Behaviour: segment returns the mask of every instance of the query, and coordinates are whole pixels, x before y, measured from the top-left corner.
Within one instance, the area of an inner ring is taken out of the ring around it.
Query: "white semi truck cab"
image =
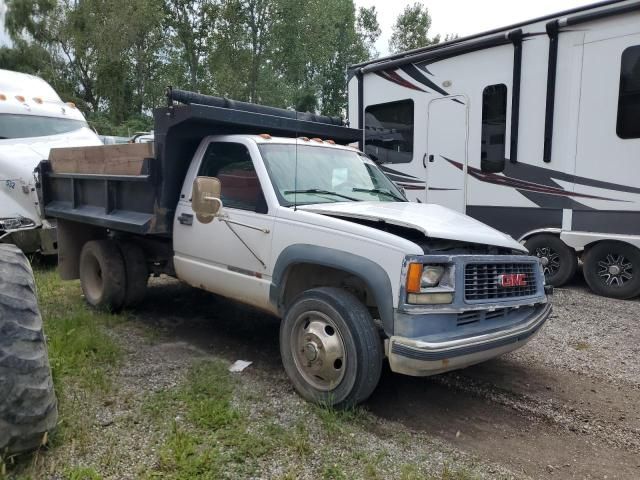
[[[41,160],[48,158],[50,148],[59,147],[101,144],[98,137],[88,126],[81,112],[71,103],[64,103],[50,85],[39,77],[6,70],[0,70],[0,241],[14,243],[27,253],[56,254],[55,222],[43,218],[36,190],[34,171]]]
[[[45,213],[59,222],[60,272],[65,279],[79,278],[88,303],[98,308],[121,309],[141,300],[150,274],[166,273],[192,285],[258,308],[281,318],[280,345],[284,367],[298,392],[306,399],[326,404],[353,405],[366,399],[376,387],[385,356],[393,371],[410,375],[430,375],[475,364],[521,347],[539,331],[550,314],[540,262],[511,238],[464,215],[440,206],[410,203],[377,166],[358,149],[347,145],[361,138],[361,132],[341,125],[337,119],[251,105],[173,90],[168,98],[190,103],[156,110],[155,144],[56,150],[40,168]],[[95,165],[95,172],[85,170],[87,165]]]

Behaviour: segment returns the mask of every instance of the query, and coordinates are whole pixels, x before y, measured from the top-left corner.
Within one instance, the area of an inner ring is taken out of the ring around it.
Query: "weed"
[[[575,350],[582,351],[586,350],[590,348],[590,344],[584,341],[578,341],[573,345],[575,349]]]
[[[102,478],[93,468],[87,467],[77,466],[65,469],[64,476],[65,480],[101,480]]]
[[[336,464],[333,464],[325,466],[322,472],[322,478],[325,480],[346,480],[348,477],[340,467]]]

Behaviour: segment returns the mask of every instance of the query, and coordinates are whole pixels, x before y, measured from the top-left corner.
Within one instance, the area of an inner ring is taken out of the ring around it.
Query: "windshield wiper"
[[[313,189],[295,190],[289,190],[282,192],[285,194],[307,194],[307,193],[323,195],[331,195],[347,199],[353,201],[361,201],[359,199],[341,194],[337,192],[326,190],[314,188]]]
[[[374,188],[370,189],[354,187],[351,191],[358,192],[365,192],[369,193],[382,194],[400,201],[406,201],[405,199],[399,196],[388,190],[378,189],[380,188]]]

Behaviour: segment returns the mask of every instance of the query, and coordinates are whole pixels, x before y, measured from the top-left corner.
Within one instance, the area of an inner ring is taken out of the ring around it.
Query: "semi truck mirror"
[[[198,177],[194,180],[192,196],[192,208],[195,213],[198,220],[202,223],[210,223],[217,214],[222,206],[222,201],[220,200],[221,186],[219,179],[212,177]]]

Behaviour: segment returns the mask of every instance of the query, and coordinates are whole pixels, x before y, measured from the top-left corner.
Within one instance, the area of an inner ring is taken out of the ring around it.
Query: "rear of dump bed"
[[[268,133],[272,135],[292,137],[303,136],[331,139],[342,145],[362,141],[362,131],[345,127],[343,119],[250,104],[178,90],[169,89],[167,94],[169,106],[154,110],[154,144],[136,144],[58,149],[51,150],[50,159],[40,165],[41,197],[45,216],[130,234],[170,237],[174,213],[183,181],[194,154],[202,139],[210,135],[223,134],[251,134]],[[174,100],[188,104],[174,105]]]

